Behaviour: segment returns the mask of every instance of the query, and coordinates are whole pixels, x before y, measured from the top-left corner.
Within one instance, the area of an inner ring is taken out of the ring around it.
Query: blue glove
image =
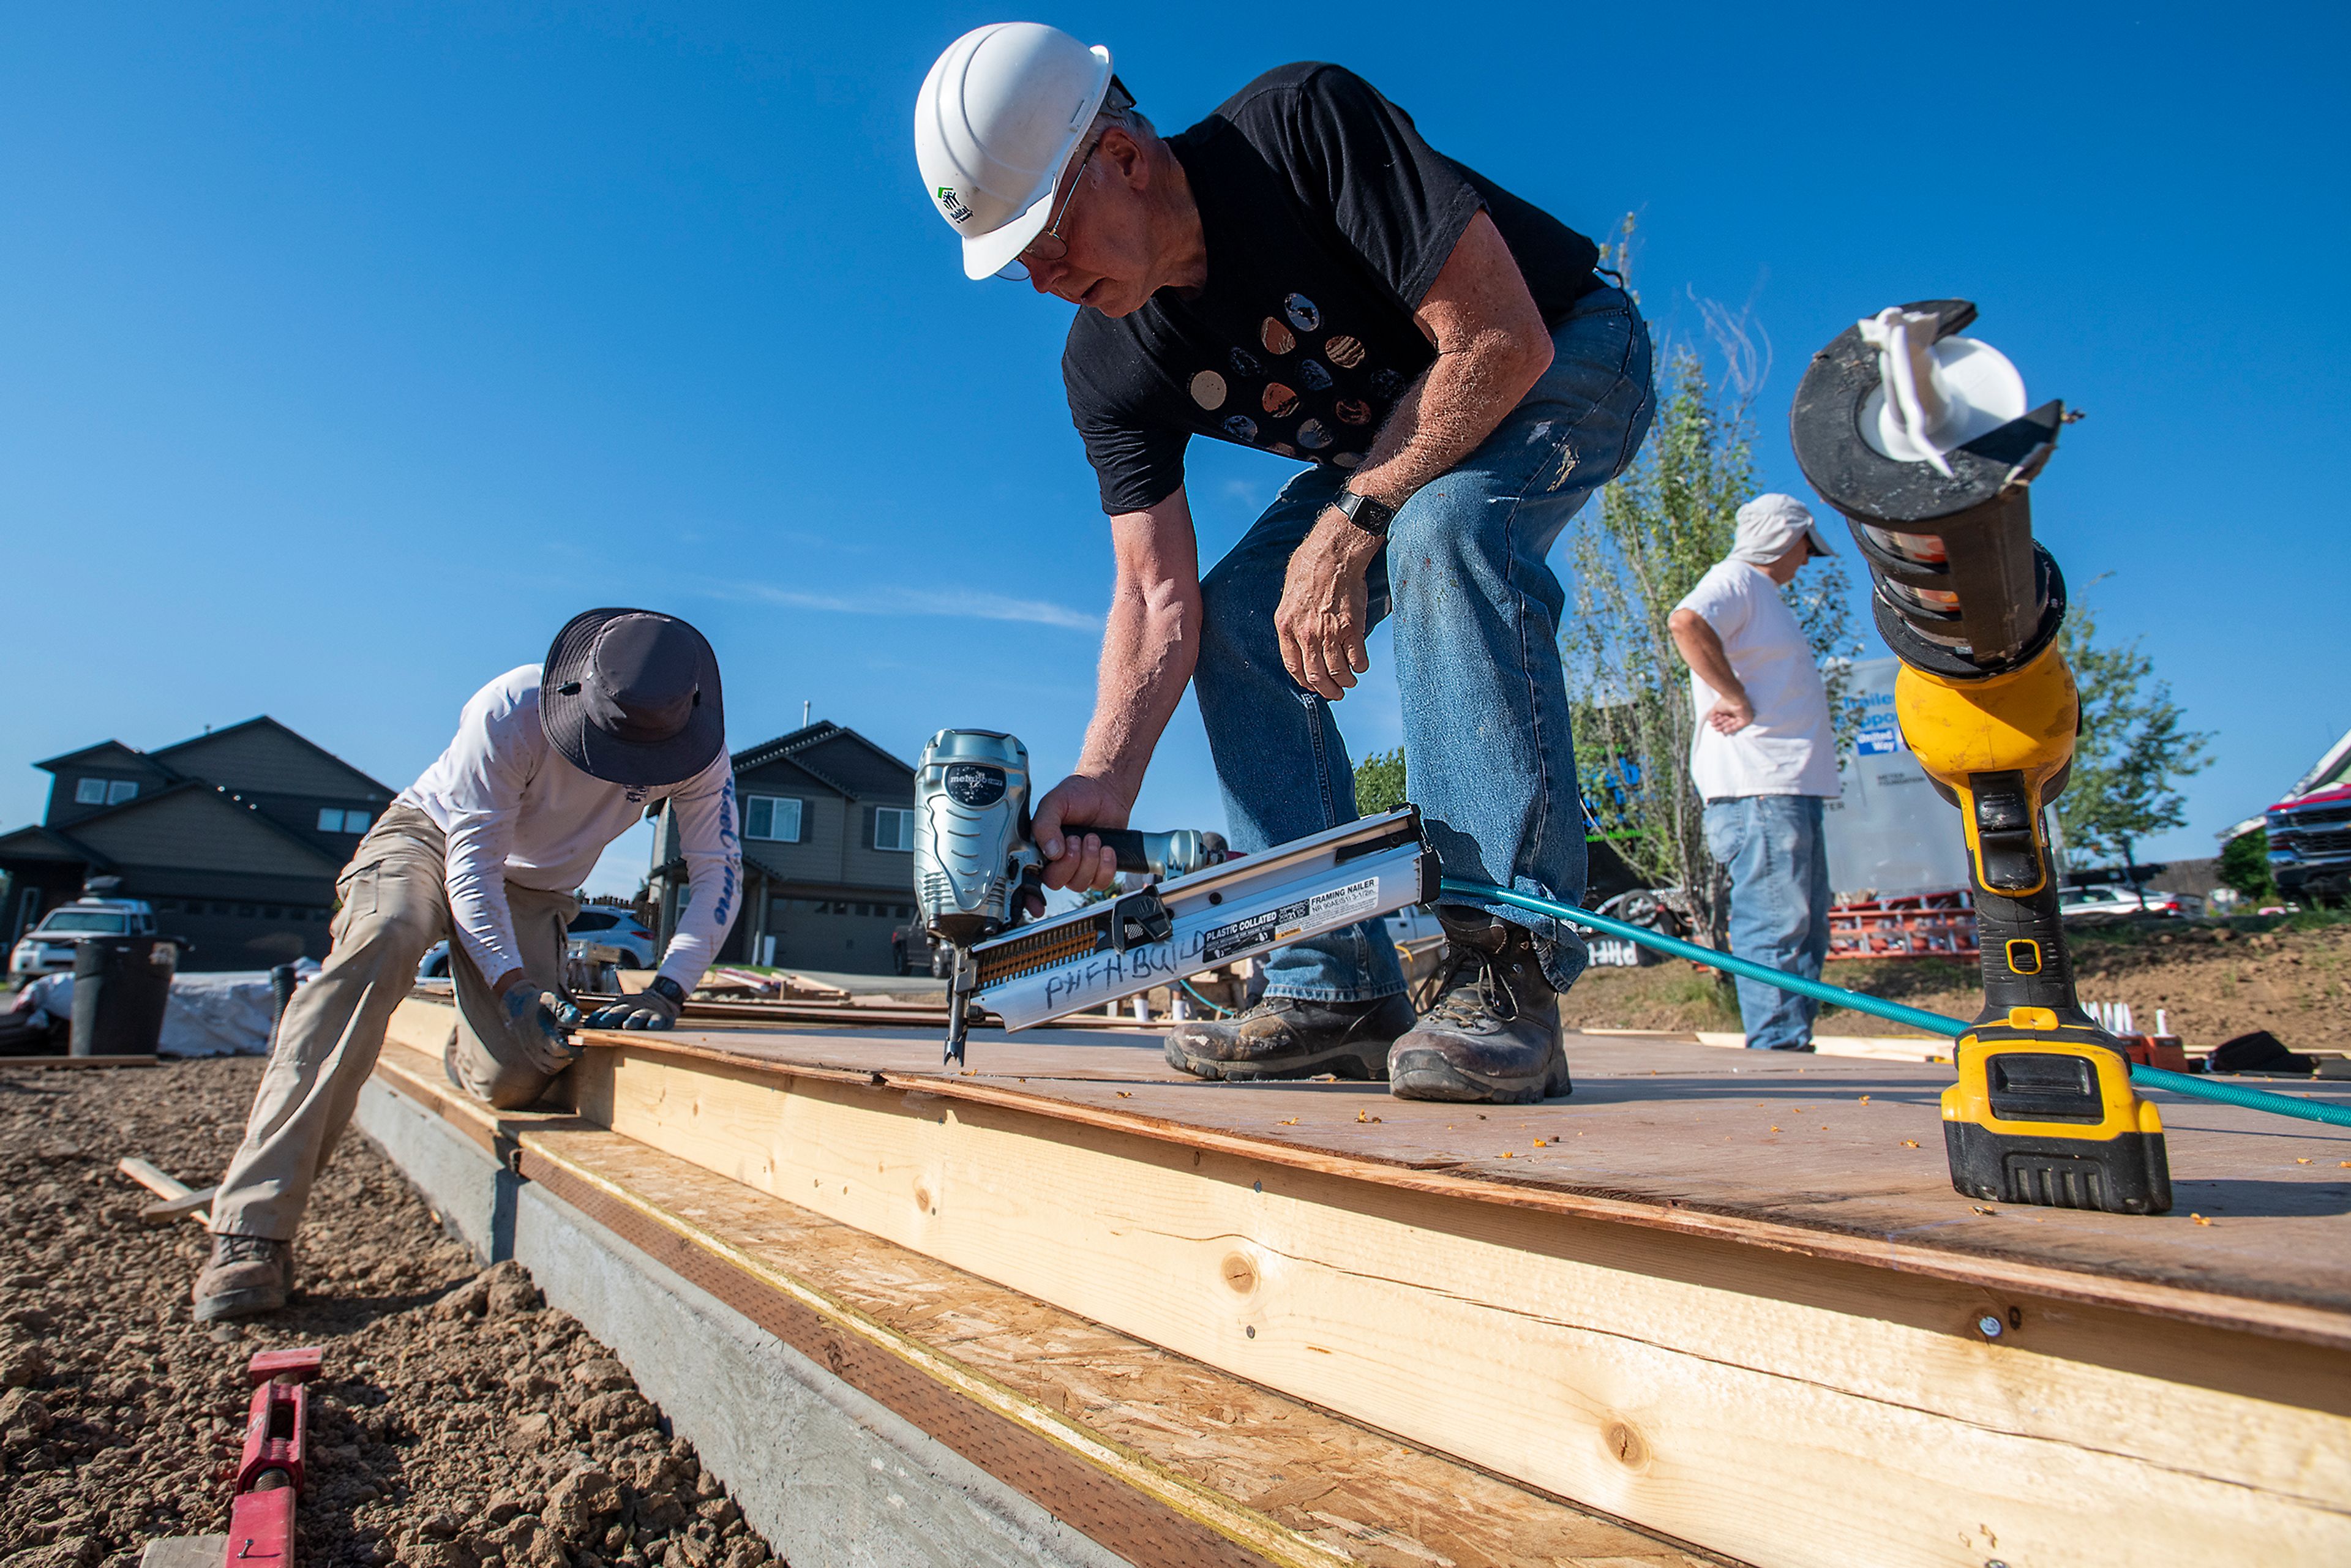
[[[666,977],[657,977],[645,990],[623,996],[621,999],[585,1017],[584,1027],[639,1030],[666,1030],[673,1027],[685,1000],[683,989]]]
[[[533,1069],[551,1075],[562,1071],[584,1053],[568,1040],[568,1027],[578,1020],[578,1009],[556,994],[524,982],[513,986],[502,999],[509,1037]]]

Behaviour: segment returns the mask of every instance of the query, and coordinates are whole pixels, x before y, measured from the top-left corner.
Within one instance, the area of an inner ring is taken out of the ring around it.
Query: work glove
[[[683,989],[666,977],[657,977],[646,989],[628,995],[584,1018],[584,1026],[589,1028],[641,1030],[665,1030],[672,1028],[681,1012],[684,998]]]
[[[502,999],[509,1036],[533,1070],[550,1075],[563,1071],[584,1053],[569,1040],[568,1030],[579,1022],[579,1009],[555,993],[524,983],[510,988]]]

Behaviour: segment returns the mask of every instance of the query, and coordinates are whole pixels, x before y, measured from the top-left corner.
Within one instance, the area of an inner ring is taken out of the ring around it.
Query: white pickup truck
[[[85,897],[50,910],[11,950],[8,973],[11,982],[20,982],[72,968],[78,941],[88,936],[155,935],[152,909],[145,901],[94,897]]]

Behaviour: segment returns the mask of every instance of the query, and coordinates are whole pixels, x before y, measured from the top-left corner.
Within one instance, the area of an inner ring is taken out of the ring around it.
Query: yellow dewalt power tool
[[[1875,624],[1901,662],[1896,706],[1906,744],[1962,820],[1979,925],[1986,1006],[1954,1051],[1959,1082],[1941,1099],[1953,1186],[1985,1200],[2130,1213],[2164,1213],[2172,1204],[2165,1144],[2158,1110],[2135,1093],[2123,1051],[2079,1006],[2063,930],[2045,812],[2065,786],[2081,718],[2076,686],[2055,643],[2065,608],[2064,582],[2053,558],[2032,538],[2029,487],[2055,449],[2064,404],[2028,407],[2022,375],[1988,344],[1959,335],[1977,315],[1969,301],[1934,300],[1887,309],[1847,330],[1815,356],[1799,388],[1791,423],[1795,454],[1811,485],[1847,520],[1872,574]]]

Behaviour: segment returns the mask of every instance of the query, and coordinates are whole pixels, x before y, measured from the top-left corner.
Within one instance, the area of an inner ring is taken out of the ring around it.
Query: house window
[[[318,831],[324,832],[342,832],[344,813],[341,809],[321,809],[318,815]]]
[[[135,798],[140,788],[136,781],[125,780],[111,780],[107,783],[107,804],[118,804]]]
[[[99,778],[83,778],[77,781],[75,800],[78,804],[102,805],[106,803],[108,781]]]
[[[370,813],[362,810],[345,810],[339,809],[320,809],[318,818],[318,831],[364,834],[372,821]]]
[[[873,847],[877,849],[911,852],[914,848],[915,812],[909,809],[877,808],[874,821]]]
[[[744,803],[745,819],[744,834],[746,838],[787,842],[799,842],[803,801],[795,798],[756,796],[746,796]]]

